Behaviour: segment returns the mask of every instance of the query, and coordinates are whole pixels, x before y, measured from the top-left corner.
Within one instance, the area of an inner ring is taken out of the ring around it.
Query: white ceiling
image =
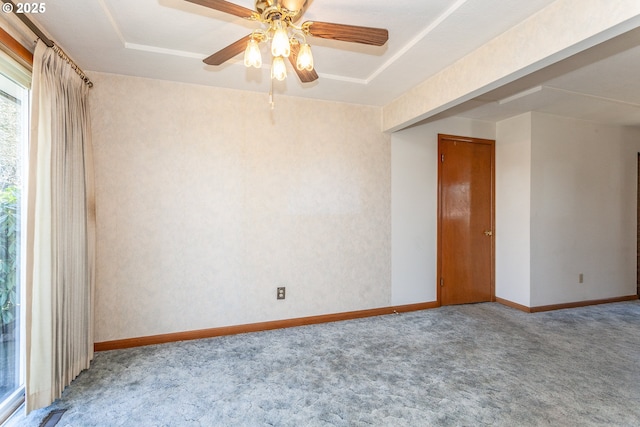
[[[382,106],[554,1],[550,0],[393,0],[311,0],[303,19],[385,28],[389,29],[389,42],[381,47],[310,38],[319,80],[302,85],[291,70],[286,81],[275,85],[275,93],[335,101]],[[38,23],[83,69],[261,92],[269,91],[269,64],[265,63],[262,70],[245,69],[241,56],[219,67],[204,65],[201,60],[251,32],[259,24],[181,0],[57,0],[48,2],[46,12],[35,17]],[[619,124],[640,125],[640,81],[637,77],[640,63],[640,32],[635,31],[624,36],[467,103],[447,113],[485,120],[499,120],[521,112],[533,110]],[[236,4],[253,9],[254,0],[234,0]],[[505,102],[505,98],[528,89],[527,95]]]

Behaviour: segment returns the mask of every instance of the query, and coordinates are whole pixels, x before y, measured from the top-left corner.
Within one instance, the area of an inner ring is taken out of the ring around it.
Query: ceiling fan
[[[203,62],[209,65],[220,65],[244,51],[245,53],[244,62],[247,67],[261,68],[262,64],[259,43],[271,41],[271,53],[273,57],[271,72],[272,79],[283,80],[286,76],[286,68],[284,58],[288,59],[301,81],[305,83],[315,81],[318,77],[313,64],[313,59],[309,45],[306,41],[307,36],[378,46],[384,45],[388,39],[388,30],[384,29],[332,23],[309,21],[296,25],[308,7],[309,0],[255,0],[255,11],[224,0],[185,0],[190,2],[263,24],[262,28],[257,30],[204,59]]]

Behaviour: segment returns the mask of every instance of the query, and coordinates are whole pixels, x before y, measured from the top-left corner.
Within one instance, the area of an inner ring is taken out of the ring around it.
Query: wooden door
[[[438,171],[439,188],[438,201],[438,265],[439,285],[438,299],[442,305],[482,302],[494,300],[494,276],[494,153],[495,141],[446,135],[439,135],[438,143],[440,161]]]

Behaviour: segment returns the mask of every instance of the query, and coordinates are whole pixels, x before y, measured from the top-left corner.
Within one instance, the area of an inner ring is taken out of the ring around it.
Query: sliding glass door
[[[21,300],[23,277],[23,260],[24,204],[26,193],[23,164],[26,164],[28,129],[29,92],[19,70],[12,67],[7,58],[0,58],[0,422],[20,404],[23,399],[24,370],[23,357],[23,320]]]

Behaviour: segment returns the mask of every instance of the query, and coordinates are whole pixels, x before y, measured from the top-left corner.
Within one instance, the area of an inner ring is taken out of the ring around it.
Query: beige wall
[[[96,341],[100,341],[387,306],[391,301],[390,136],[381,132],[381,110],[377,108],[276,96],[276,110],[270,111],[267,95],[92,72],[91,110],[95,152],[98,220],[98,248],[96,307]],[[287,300],[276,301],[277,286],[287,286]]]
[[[496,222],[495,245],[496,256],[495,275],[495,290],[496,296],[528,307],[531,306],[531,285],[530,281],[531,271],[531,178],[531,112],[497,122],[496,129],[496,206]]]
[[[640,149],[640,129],[604,125],[591,122],[532,112],[497,123],[496,174],[496,218],[496,296],[531,307],[629,296],[636,293],[637,156]],[[583,284],[578,280],[583,273]]]
[[[610,126],[533,112],[531,116],[531,306],[539,306],[577,301],[603,299],[636,294],[637,155],[640,150],[640,129]],[[585,276],[583,284],[578,281],[580,272]]]

